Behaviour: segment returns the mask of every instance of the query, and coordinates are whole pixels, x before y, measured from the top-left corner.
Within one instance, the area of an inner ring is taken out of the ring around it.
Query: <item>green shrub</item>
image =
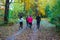
[[[56,25],[57,32],[58,30],[60,33],[60,1],[57,1],[57,2],[54,6],[51,11],[52,11],[52,13],[50,17],[50,21],[51,23]]]

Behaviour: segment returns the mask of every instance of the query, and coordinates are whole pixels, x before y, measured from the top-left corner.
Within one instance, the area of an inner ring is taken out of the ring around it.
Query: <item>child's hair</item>
[[[20,20],[22,17],[23,16],[20,16]]]
[[[31,15],[28,16],[33,17]]]

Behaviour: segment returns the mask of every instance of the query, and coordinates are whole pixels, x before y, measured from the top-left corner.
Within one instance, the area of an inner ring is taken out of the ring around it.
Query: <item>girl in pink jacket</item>
[[[29,16],[27,20],[28,20],[29,26],[31,28],[33,20],[32,16]]]

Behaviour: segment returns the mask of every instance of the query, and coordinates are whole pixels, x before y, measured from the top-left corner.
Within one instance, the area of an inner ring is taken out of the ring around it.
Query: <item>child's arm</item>
[[[22,20],[23,21],[24,21],[23,17]]]

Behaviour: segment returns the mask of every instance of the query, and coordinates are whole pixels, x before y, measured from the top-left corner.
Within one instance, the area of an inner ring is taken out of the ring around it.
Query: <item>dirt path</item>
[[[39,31],[36,27],[38,27],[36,25],[36,21],[33,22],[33,24],[32,29],[26,28],[26,24],[25,24],[23,29],[21,30],[20,30],[12,36],[7,39],[8,40],[59,40],[59,35],[58,37],[55,31],[55,26],[51,24],[47,21],[46,20],[42,20],[41,23]]]

